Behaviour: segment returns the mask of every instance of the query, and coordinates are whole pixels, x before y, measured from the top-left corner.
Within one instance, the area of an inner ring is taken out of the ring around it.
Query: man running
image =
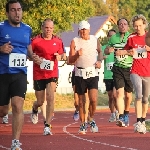
[[[135,124],[134,131],[139,133],[144,134],[146,133],[146,129],[145,120],[148,109],[148,98],[150,94],[150,51],[150,47],[146,45],[145,40],[146,34],[145,30],[147,26],[147,22],[146,18],[142,15],[135,15],[132,19],[132,24],[135,31],[135,32],[130,35],[128,39],[127,43],[123,51],[118,51],[117,53],[118,57],[120,55],[129,55],[133,56],[133,63],[132,65],[130,77],[134,87],[135,91],[135,110],[137,119],[137,123]]]
[[[52,135],[51,128],[51,121],[53,116],[54,108],[54,95],[56,88],[56,84],[58,77],[58,62],[61,58],[61,54],[65,53],[64,52],[64,47],[61,39],[53,35],[54,25],[53,21],[48,18],[43,21],[41,28],[42,29],[42,33],[33,39],[32,43],[33,53],[34,51],[33,58],[39,63],[34,63],[33,68],[33,74],[34,86],[36,98],[37,99],[33,104],[31,118],[31,120],[33,123],[37,121],[38,117],[38,107],[42,106],[45,99],[45,91],[46,93],[46,99],[47,103],[46,108],[46,121],[44,129],[44,135]],[[34,56],[35,53],[38,56]]]
[[[79,131],[79,133],[85,134],[86,130],[85,117],[85,102],[84,95],[87,91],[88,88],[89,100],[90,101],[89,108],[90,115],[89,119],[92,133],[93,132],[98,132],[98,128],[94,120],[94,116],[96,109],[97,100],[98,94],[98,80],[99,82],[98,70],[101,66],[101,62],[103,58],[102,52],[100,48],[100,44],[96,37],[94,35],[90,35],[90,24],[86,21],[82,20],[79,24],[79,37],[75,37],[71,42],[70,49],[69,58],[69,62],[71,63],[75,63],[75,87],[76,87],[75,91],[78,95],[79,99],[79,113],[81,121],[81,125]],[[98,58],[97,60],[97,56],[98,54]]]
[[[109,98],[109,106],[111,113],[111,115],[109,119],[109,122],[115,122],[118,118],[118,113],[116,103],[116,91],[114,87],[113,74],[111,70],[113,66],[114,62],[114,53],[109,54],[111,55],[104,55],[104,81],[106,88],[107,93]],[[116,31],[114,29],[110,29],[112,30],[109,30],[107,35],[108,41],[112,35],[116,34]],[[102,47],[103,53],[104,51],[107,46],[107,44],[103,46]]]
[[[11,0],[6,3],[6,14],[8,19],[3,22],[0,23],[0,117],[4,117],[7,113],[8,115],[9,105],[10,100],[11,98],[12,114],[12,141],[11,150],[21,150],[21,147],[20,149],[21,144],[19,141],[21,133],[24,120],[23,107],[25,97],[27,88],[27,70],[26,63],[27,53],[31,58],[32,56],[32,51],[30,42],[31,36],[31,31],[32,33],[30,26],[27,25],[22,22],[21,23],[22,17],[22,7],[19,1],[15,0]]]
[[[74,93],[74,103],[75,111],[73,115],[73,117],[74,121],[78,121],[79,119],[79,100],[78,95],[75,90],[75,67],[72,72],[72,77],[71,78],[73,91]],[[88,125],[88,121],[89,107],[89,100],[88,93],[87,91],[84,95],[85,107],[85,123],[87,127]]]
[[[132,100],[132,94],[133,88],[132,83],[130,79],[130,71],[132,64],[132,57],[126,55],[116,56],[114,52],[115,57],[114,58],[114,64],[112,69],[114,82],[115,87],[116,91],[116,98],[117,106],[119,114],[119,120],[117,120],[116,125],[121,126],[119,127],[129,126],[129,112],[130,104]],[[117,23],[119,32],[112,36],[109,41],[108,46],[105,50],[105,54],[109,54],[119,49],[123,49],[127,41],[128,37],[130,34],[128,31],[128,21],[124,18],[122,18],[117,21]]]

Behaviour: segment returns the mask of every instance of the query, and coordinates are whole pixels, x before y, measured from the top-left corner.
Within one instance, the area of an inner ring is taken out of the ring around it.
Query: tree
[[[56,33],[64,31],[69,30],[72,28],[71,24],[73,23],[77,23],[82,20],[94,15],[95,11],[95,9],[92,2],[89,0],[43,0],[21,0],[19,1],[23,4],[24,12],[23,17],[23,21],[31,26],[33,30],[33,34],[36,34],[40,32],[40,28],[41,24],[45,18],[50,18],[54,21],[55,25],[55,31]],[[3,0],[3,2],[0,2],[0,10],[1,8],[0,17],[1,15],[0,19],[1,21],[5,19],[5,4],[7,0]]]
[[[117,21],[119,12],[118,4],[119,0],[106,0],[106,2],[105,2],[110,11],[110,15],[112,15]]]
[[[110,15],[114,17],[116,20],[118,17],[119,10],[118,12],[119,9],[118,6],[118,1],[120,0],[104,0],[106,1],[102,0],[93,0],[93,4],[94,4],[96,10],[95,14],[98,15]]]
[[[119,4],[118,2],[119,8],[119,13],[120,11],[119,17],[125,17],[130,21],[133,16],[137,14],[143,14],[150,22],[150,2],[147,0],[137,0],[139,1],[131,0],[127,0],[129,1],[123,0],[119,0]]]
[[[95,8],[95,15],[98,16],[111,14],[110,10],[104,1],[105,0],[93,0],[93,4]]]
[[[148,20],[149,22],[150,20],[150,1],[146,0],[138,0],[137,3],[136,13],[139,14],[143,14]]]

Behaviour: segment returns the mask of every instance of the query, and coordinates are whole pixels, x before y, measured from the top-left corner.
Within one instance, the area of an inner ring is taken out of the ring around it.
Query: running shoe
[[[123,117],[121,117],[116,121],[116,125],[120,127],[125,127],[125,122]]]
[[[53,135],[51,131],[51,124],[50,127],[46,127],[48,126],[44,127],[44,131],[43,135]]]
[[[8,114],[4,116],[2,120],[3,125],[4,124],[8,124]]]
[[[94,133],[98,132],[98,128],[94,120],[89,123],[90,125],[90,131]]]
[[[116,121],[116,117],[112,112],[109,119],[109,122],[115,122]]]
[[[145,122],[142,122],[142,124],[139,120],[134,126],[136,126],[134,128],[134,132],[137,132],[141,134],[145,134],[146,133],[146,129]]]
[[[80,125],[80,128],[78,132],[80,134],[86,134],[86,128],[85,123],[84,123]]]
[[[22,145],[19,141],[20,140],[12,140],[11,150],[23,150],[19,147]]]
[[[38,112],[36,113],[35,114],[32,110],[31,117],[31,121],[33,124],[37,124],[38,122]]]
[[[125,127],[129,126],[129,114],[125,114],[124,117]]]
[[[74,121],[78,121],[79,119],[79,112],[75,111],[73,117]]]

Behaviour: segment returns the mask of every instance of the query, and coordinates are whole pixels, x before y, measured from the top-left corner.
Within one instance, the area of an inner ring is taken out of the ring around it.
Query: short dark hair
[[[118,18],[117,25],[119,25],[120,20],[126,20],[129,26],[129,21],[125,18],[120,18],[119,20]]]
[[[108,37],[110,32],[115,32],[116,34],[116,30],[114,29],[110,29],[107,33],[107,37]]]
[[[22,7],[21,3],[17,0],[9,0],[6,4],[5,8],[6,12],[9,12],[9,5],[15,3],[20,3],[21,7]]]

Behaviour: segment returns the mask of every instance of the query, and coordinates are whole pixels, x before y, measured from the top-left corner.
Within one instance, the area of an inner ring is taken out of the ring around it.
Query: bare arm
[[[145,40],[147,46],[150,46],[150,27],[149,30],[146,35]]]
[[[112,47],[107,46],[104,51],[105,55],[109,55],[110,53],[114,52],[114,48]]]
[[[31,59],[32,61],[32,57],[33,53],[31,44],[29,45],[28,46],[27,51],[27,55],[30,61]]]
[[[67,65],[74,65],[76,63],[70,63],[69,61],[69,57],[67,57]]]
[[[75,51],[75,44],[74,40],[72,40],[70,46],[69,59],[68,61],[70,61],[68,62],[72,64],[75,63],[77,59],[78,59],[81,54],[82,56],[82,49],[81,49],[76,52]]]
[[[103,59],[103,54],[101,49],[101,45],[98,39],[97,42],[97,47],[98,57],[98,61],[102,61]]]

